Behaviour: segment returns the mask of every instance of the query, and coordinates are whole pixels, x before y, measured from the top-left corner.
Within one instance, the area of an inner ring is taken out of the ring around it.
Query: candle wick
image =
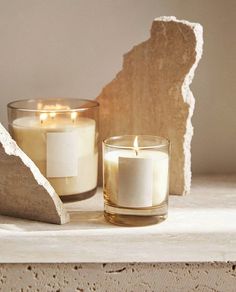
[[[135,152],[136,156],[138,156],[138,148],[139,150],[138,143],[138,136],[136,136],[134,140],[133,145]]]

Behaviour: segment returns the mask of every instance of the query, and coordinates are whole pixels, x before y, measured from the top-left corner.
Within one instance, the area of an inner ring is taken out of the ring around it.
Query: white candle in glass
[[[104,188],[108,196],[111,203],[120,206],[133,208],[138,207],[145,207],[154,206],[160,204],[166,200],[168,193],[168,179],[169,157],[167,153],[160,151],[139,149],[137,142],[135,138],[133,149],[123,149],[115,150],[105,153],[104,162]]]
[[[72,195],[86,192],[96,188],[97,182],[97,168],[98,154],[95,148],[96,130],[96,125],[95,120],[88,118],[77,117],[77,112],[72,112],[61,115],[53,112],[43,112],[38,116],[30,116],[15,119],[11,126],[11,130],[13,137],[28,156],[33,160],[40,170],[48,179],[59,195]]]

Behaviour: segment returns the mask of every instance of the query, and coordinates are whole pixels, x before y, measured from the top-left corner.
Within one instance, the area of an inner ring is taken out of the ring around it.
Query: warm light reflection
[[[40,110],[43,108],[43,104],[41,102],[37,104],[37,109]]]

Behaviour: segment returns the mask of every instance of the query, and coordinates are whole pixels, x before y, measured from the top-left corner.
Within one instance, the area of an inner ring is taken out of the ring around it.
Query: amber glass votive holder
[[[92,196],[95,192],[97,187],[98,161],[98,114],[99,106],[96,101],[87,100],[72,98],[47,98],[45,99],[36,99],[20,100],[14,101],[8,104],[8,115],[9,129],[12,136],[18,144],[21,149],[27,154],[36,165],[44,176],[47,178],[57,193],[64,202],[75,201],[85,199]]]
[[[158,223],[166,219],[168,212],[169,178],[170,144],[168,140],[164,138],[155,136],[143,135],[136,136],[132,135],[124,135],[126,136],[112,137],[103,141],[103,182],[104,204],[104,215],[106,220],[114,224],[125,226],[141,226]]]

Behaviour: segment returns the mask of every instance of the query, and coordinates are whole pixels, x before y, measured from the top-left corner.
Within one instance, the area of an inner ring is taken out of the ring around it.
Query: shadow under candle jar
[[[169,181],[170,144],[168,140],[162,137],[143,135],[137,136],[128,135],[124,136],[107,138],[103,143],[103,188],[105,205],[104,208],[104,216],[110,222],[118,225],[129,226],[139,226],[153,224],[163,221],[167,217],[168,209]]]
[[[98,112],[99,106],[96,101],[78,99],[74,98],[50,98],[46,99],[19,100],[8,104],[8,113],[9,129],[12,136],[19,146],[33,161],[37,166],[41,172],[49,181],[63,201],[67,202],[85,199],[90,197],[95,193],[97,186],[98,160]]]

